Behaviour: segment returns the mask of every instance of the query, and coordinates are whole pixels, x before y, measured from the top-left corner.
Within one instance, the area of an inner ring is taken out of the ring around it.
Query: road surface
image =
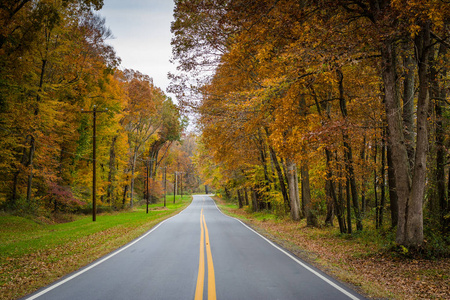
[[[72,300],[79,299],[87,300],[140,299],[224,299],[322,299],[363,299],[363,297],[308,265],[264,238],[236,219],[226,216],[220,212],[211,198],[207,196],[194,196],[192,204],[179,214],[161,223],[143,236],[84,268],[24,298],[29,300],[38,299]]]

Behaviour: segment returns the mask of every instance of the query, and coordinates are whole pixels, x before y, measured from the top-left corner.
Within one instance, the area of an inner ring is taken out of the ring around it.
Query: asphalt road
[[[224,299],[322,299],[363,299],[363,297],[330,278],[264,238],[239,221],[224,215],[219,211],[211,198],[207,196],[195,196],[192,204],[179,214],[163,222],[140,238],[80,270],[24,298],[29,299],[82,300],[101,299],[109,300],[118,299],[177,299]]]

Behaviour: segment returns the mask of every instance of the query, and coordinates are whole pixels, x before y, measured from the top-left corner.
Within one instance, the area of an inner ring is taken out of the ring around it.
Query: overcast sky
[[[104,0],[104,5],[100,13],[106,20],[106,26],[110,28],[115,38],[107,41],[111,45],[115,48],[117,54],[122,60],[121,68],[134,69],[153,78],[155,86],[159,87],[169,96],[175,101],[174,96],[167,93],[166,90],[169,83],[167,76],[168,72],[175,72],[175,66],[169,62],[171,55],[171,47],[170,42],[171,38],[170,25],[173,19],[173,12],[174,4],[173,0]]]

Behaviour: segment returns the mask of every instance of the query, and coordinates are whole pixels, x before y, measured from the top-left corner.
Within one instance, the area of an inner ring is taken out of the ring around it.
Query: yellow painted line
[[[203,298],[204,280],[205,274],[204,253],[204,232],[202,220],[203,218],[203,208],[201,211],[200,220],[201,232],[200,245],[200,249],[199,268],[197,282],[195,294],[195,300],[202,300]]]
[[[209,237],[208,231],[204,215],[203,216],[203,223],[205,228],[206,246],[207,257],[208,269],[208,300],[216,300],[216,295],[215,276],[213,262],[211,250],[210,246]]]
[[[216,296],[215,275],[213,262],[208,231],[202,207],[200,217],[201,234],[200,243],[199,269],[195,294],[195,300],[203,300],[204,289],[205,267],[205,243],[206,245],[206,250],[208,273],[208,294],[208,300],[216,300]]]

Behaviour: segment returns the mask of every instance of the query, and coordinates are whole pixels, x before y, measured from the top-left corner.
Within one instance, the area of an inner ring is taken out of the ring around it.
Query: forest
[[[102,0],[35,1],[27,0],[7,0],[0,6],[0,206],[3,211],[44,216],[57,212],[87,212],[92,210],[93,166],[97,172],[96,188],[99,210],[122,210],[144,200],[155,202],[180,182],[190,191],[199,190],[200,177],[223,197],[234,200],[251,211],[264,211],[296,221],[306,219],[308,227],[338,226],[340,233],[350,235],[366,230],[395,233],[395,245],[413,249],[430,248],[440,255],[448,255],[450,222],[449,129],[449,30],[450,4],[444,0],[422,1],[369,0],[365,1],[217,0],[176,0],[172,28],[173,61],[180,71],[169,75],[172,83],[168,90],[177,96],[178,105],[154,84],[151,77],[138,71],[122,68],[120,59],[107,41],[114,36],[97,11],[103,6]],[[188,115],[193,115],[197,123],[197,133],[186,133]],[[93,152],[95,127],[96,157]]]
[[[82,267],[158,227],[161,222],[176,215],[193,201],[189,194],[213,192],[219,210],[237,218],[300,259],[370,297],[396,299],[447,299],[450,292],[449,280],[450,252],[450,4],[449,0],[173,0],[172,59],[178,70],[168,75],[171,83],[166,92],[154,84],[151,74],[125,68],[108,40],[115,38],[100,13],[104,0],[1,0],[0,7],[0,283],[4,299],[20,298]],[[218,257],[218,229],[230,229],[215,221],[206,208],[205,198],[216,208],[211,198],[200,196],[193,210],[203,218],[191,236],[200,240],[200,258],[209,240],[206,223],[211,224],[213,257]],[[246,245],[245,254],[255,254],[260,250],[236,239]],[[179,246],[174,253],[184,259],[188,250]],[[176,238],[191,226],[182,229],[165,237]],[[98,221],[92,222],[89,213],[101,213]],[[192,240],[195,255],[199,255],[197,240]],[[144,269],[151,276],[161,271]]]
[[[185,187],[192,188],[199,185],[190,157],[195,147],[193,136],[184,134],[187,123],[176,104],[159,88],[154,85],[151,77],[136,70],[122,69],[120,59],[107,41],[114,36],[105,24],[105,19],[96,12],[103,6],[103,0],[36,1],[28,0],[10,0],[1,2],[0,10],[0,210],[17,214],[49,217],[56,212],[71,213],[90,212],[93,205],[93,166],[95,166],[97,211],[110,211],[127,209],[143,199],[154,203],[165,192],[170,193],[174,182],[185,181]],[[96,146],[95,157],[93,151],[94,135]]]
[[[172,83],[170,90],[175,93],[186,111],[196,115],[200,132],[198,168],[204,178],[217,189],[222,198],[236,199],[240,207],[253,211],[267,211],[277,216],[297,221],[305,218],[308,226],[337,226],[342,235],[353,235],[363,231],[393,233],[393,244],[405,251],[431,249],[437,255],[449,256],[450,198],[449,154],[450,138],[449,90],[450,2],[441,0],[335,0],[303,1],[281,0],[177,0],[172,25],[173,58],[181,72],[171,75]]]

